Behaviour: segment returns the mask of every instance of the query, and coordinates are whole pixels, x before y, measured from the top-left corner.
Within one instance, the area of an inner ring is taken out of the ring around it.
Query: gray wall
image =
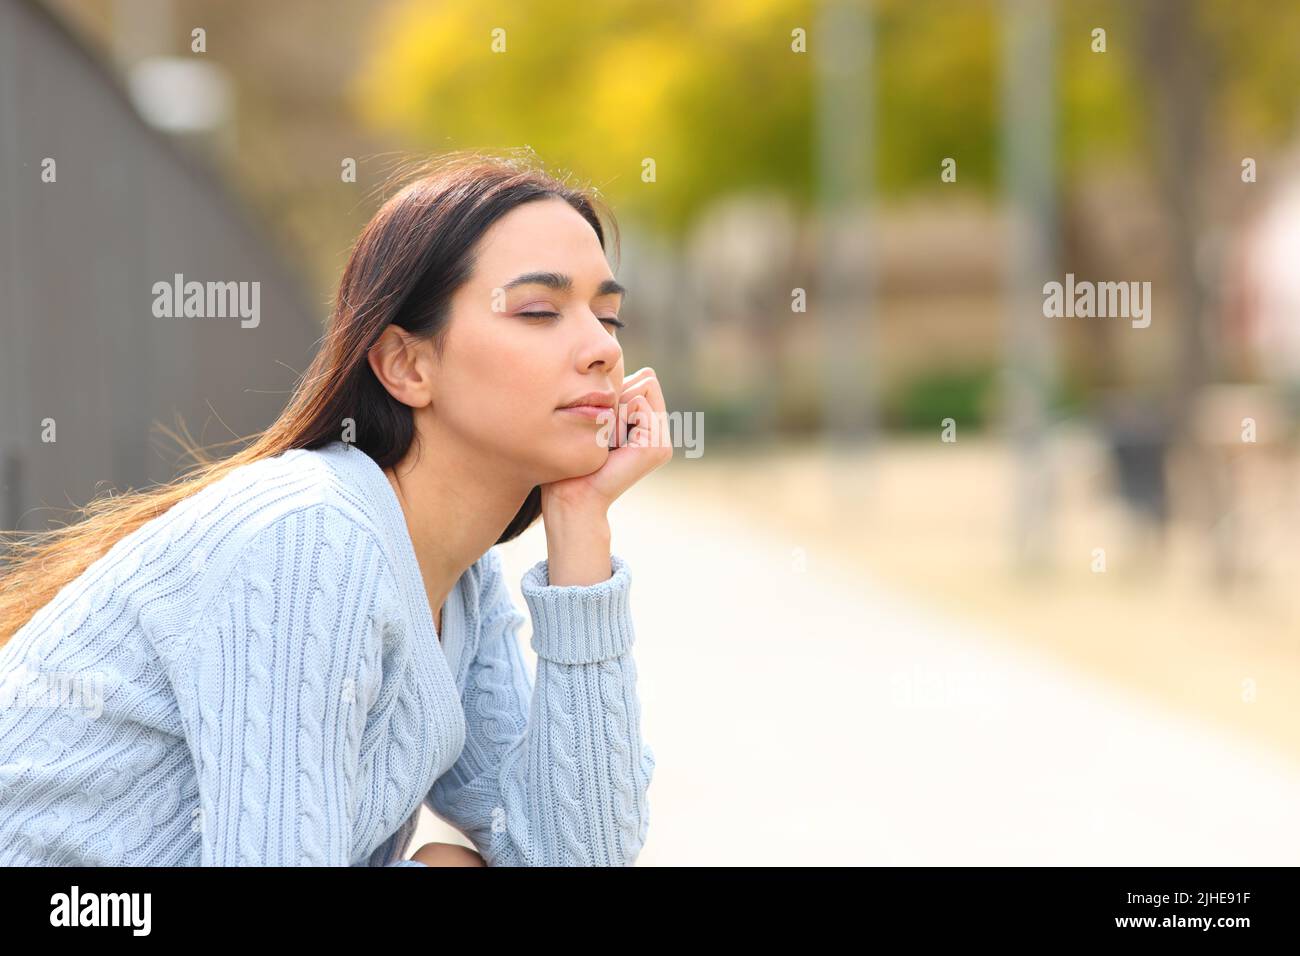
[[[175,430],[178,413],[194,438],[208,444],[255,432],[275,419],[323,331],[324,307],[313,309],[304,288],[205,165],[141,122],[112,75],[39,6],[28,0],[0,0],[0,461],[0,526],[31,530],[69,519],[63,509],[113,489],[140,488],[175,476],[176,443],[152,426],[155,420]],[[160,318],[153,316],[153,284],[179,273],[191,280],[260,282],[260,325],[243,329],[239,318]],[[42,158],[57,160],[57,183],[41,182]],[[57,422],[57,443],[41,442],[41,420]]]

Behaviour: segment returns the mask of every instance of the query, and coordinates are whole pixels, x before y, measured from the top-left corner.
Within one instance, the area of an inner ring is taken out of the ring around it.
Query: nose
[[[580,352],[579,368],[584,372],[596,365],[601,365],[608,370],[613,370],[622,359],[622,348],[609,327],[593,313],[589,312],[589,320],[583,324],[583,337]]]

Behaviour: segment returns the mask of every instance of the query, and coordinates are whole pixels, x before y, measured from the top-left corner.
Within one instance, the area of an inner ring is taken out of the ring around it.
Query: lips
[[[566,405],[562,406],[557,410],[570,415],[582,417],[592,421],[598,421],[603,416],[609,414],[616,400],[616,394],[612,392],[592,392],[575,399]]]
[[[574,406],[564,406],[558,410],[562,412],[579,415],[595,420],[601,416],[610,414],[610,407],[603,405],[578,405]]]
[[[595,408],[599,410],[606,410],[614,406],[616,397],[614,392],[591,392],[578,397],[562,406],[561,409],[572,409]]]

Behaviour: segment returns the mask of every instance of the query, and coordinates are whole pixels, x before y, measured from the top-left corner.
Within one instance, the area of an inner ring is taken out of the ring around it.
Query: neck
[[[419,433],[405,456],[393,467],[383,469],[402,507],[439,637],[442,633],[443,605],[461,575],[495,543],[521,507],[533,485],[497,460],[489,460],[443,433]]]

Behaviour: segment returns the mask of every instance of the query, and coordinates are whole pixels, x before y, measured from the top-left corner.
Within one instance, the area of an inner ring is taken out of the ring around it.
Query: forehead
[[[513,209],[494,223],[483,235],[476,255],[476,277],[491,284],[507,281],[522,272],[552,271],[572,274],[578,282],[603,279],[611,274],[603,250],[592,226],[577,210],[561,199],[551,198],[526,203]]]

